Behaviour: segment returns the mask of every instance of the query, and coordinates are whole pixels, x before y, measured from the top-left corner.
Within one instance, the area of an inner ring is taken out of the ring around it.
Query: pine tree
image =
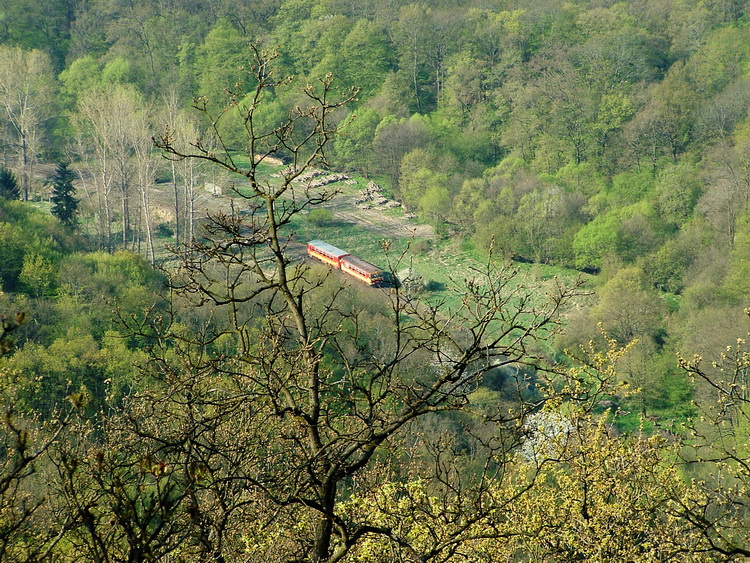
[[[20,195],[20,191],[17,180],[12,171],[4,167],[0,166],[0,197],[7,199],[19,199]]]
[[[71,227],[75,225],[77,221],[76,217],[78,209],[78,204],[79,200],[73,197],[75,190],[72,182],[75,177],[75,173],[68,169],[67,163],[59,163],[54,174],[50,179],[53,185],[53,188],[51,200],[53,204],[52,210],[52,214],[60,220],[65,225]]]

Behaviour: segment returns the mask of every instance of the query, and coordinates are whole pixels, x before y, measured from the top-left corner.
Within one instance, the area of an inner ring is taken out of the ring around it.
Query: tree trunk
[[[29,197],[29,178],[28,161],[29,163],[28,154],[28,146],[25,134],[21,134],[21,150],[20,154],[21,158],[21,177],[22,201],[28,201]]]
[[[174,211],[175,215],[174,224],[175,245],[178,246],[180,242],[180,206],[178,188],[176,169],[176,163],[171,160],[171,168],[174,202]]]
[[[141,191],[143,211],[143,219],[145,223],[146,240],[150,263],[153,265],[155,264],[155,253],[152,233],[151,218],[148,194],[146,185],[141,185]]]
[[[185,240],[189,243],[193,241],[195,236],[194,228],[195,208],[195,185],[194,168],[192,162],[189,165],[185,179],[186,217]]]
[[[127,248],[127,236],[130,229],[129,202],[128,187],[124,180],[121,185],[122,205],[122,244],[123,248]]]
[[[315,542],[312,558],[313,563],[323,563],[328,560],[331,554],[331,543],[333,528],[333,522],[331,518],[328,514],[322,514],[316,525]],[[336,487],[335,482],[328,482],[323,485],[323,490],[320,491],[320,496],[323,501],[323,507],[329,514],[333,514],[335,506],[336,492]]]

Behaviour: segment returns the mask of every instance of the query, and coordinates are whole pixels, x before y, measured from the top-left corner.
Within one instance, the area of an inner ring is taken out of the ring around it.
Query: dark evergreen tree
[[[52,195],[51,200],[53,204],[52,210],[52,214],[56,217],[64,224],[73,227],[76,223],[76,218],[79,200],[73,197],[75,190],[72,182],[75,177],[75,173],[68,169],[67,163],[59,163],[54,174],[50,179],[53,185]]]
[[[0,166],[0,197],[7,199],[19,199],[20,195],[20,191],[17,180],[12,171],[4,167]]]

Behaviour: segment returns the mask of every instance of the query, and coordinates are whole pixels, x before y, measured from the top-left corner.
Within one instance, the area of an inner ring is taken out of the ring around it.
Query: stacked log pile
[[[325,186],[329,184],[350,179],[350,177],[344,174],[333,173],[335,174],[329,174],[318,178],[314,180],[309,180],[308,188],[317,188]],[[308,180],[300,180],[301,176],[296,180],[303,182],[308,181]]]
[[[339,173],[331,173],[318,169],[312,169],[300,175],[294,179],[294,182],[301,184],[307,184],[306,187],[314,189],[322,187],[336,182],[343,181],[350,185],[358,183],[348,175]],[[273,178],[287,177],[295,172],[293,167],[287,167],[279,172],[271,175]]]
[[[381,187],[376,183],[371,181],[364,190],[361,191],[354,203],[361,209],[368,209],[372,207],[371,203],[377,206],[381,206],[387,208],[393,208],[402,207],[401,202],[387,198],[383,193]]]

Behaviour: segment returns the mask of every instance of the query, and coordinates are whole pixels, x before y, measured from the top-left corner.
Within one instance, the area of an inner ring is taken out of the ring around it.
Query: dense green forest
[[[0,404],[4,414],[0,463],[0,561],[420,561],[711,561],[750,557],[750,352],[747,348],[750,306],[750,13],[740,0],[525,1],[221,0],[47,0],[44,4],[7,0],[0,5]],[[314,168],[339,172],[378,184],[402,210],[433,229],[434,238],[371,240],[366,257],[398,272],[418,260],[443,264],[453,280],[382,290],[358,286],[300,257],[301,235],[327,239],[336,223],[337,191],[302,181]]]

